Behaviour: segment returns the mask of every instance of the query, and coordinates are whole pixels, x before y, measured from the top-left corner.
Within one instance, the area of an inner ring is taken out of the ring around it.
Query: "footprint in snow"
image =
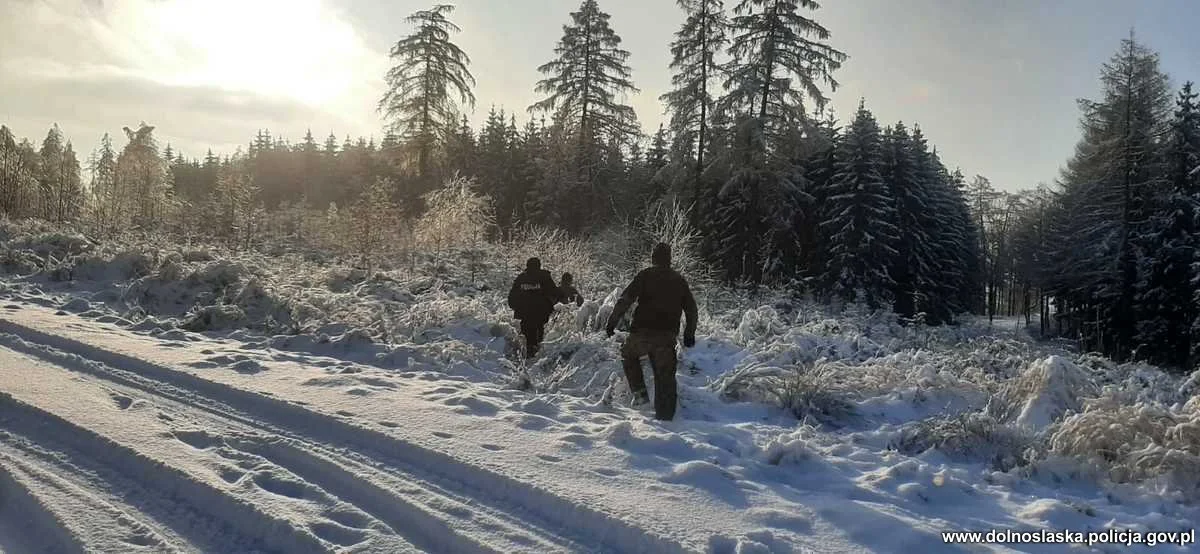
[[[382,421],[378,422],[378,424],[384,427],[391,428],[398,428],[399,424],[389,421]]]
[[[299,499],[304,499],[308,491],[305,483],[281,478],[269,472],[256,474],[253,478],[254,483],[261,489],[273,494],[290,498]]]
[[[560,441],[568,443],[578,448],[588,449],[592,447],[594,442],[591,438],[582,435],[574,434],[566,435],[559,438]]]
[[[562,458],[556,456],[550,455],[540,454],[536,456],[546,462],[556,463],[561,462]]]
[[[374,386],[389,389],[395,389],[399,386],[383,378],[373,377],[359,377],[358,381],[366,385]]]
[[[437,437],[447,439],[452,438],[455,436],[453,434],[437,431],[433,431],[432,434]]]
[[[127,410],[133,405],[133,399],[127,396],[119,394],[114,392],[110,392],[109,395],[120,410]]]
[[[315,535],[321,539],[328,542],[339,546],[346,547],[352,546],[363,542],[366,538],[366,533],[360,529],[354,529],[330,522],[315,522],[309,526]]]
[[[480,447],[493,452],[499,451],[503,451],[505,448],[501,446],[492,444],[485,444],[480,444]]]
[[[256,374],[265,370],[265,368],[259,363],[253,360],[246,359],[238,361],[231,366],[234,371],[241,374],[250,374],[248,375]]]
[[[223,440],[221,437],[212,435],[205,431],[198,431],[178,430],[173,433],[173,438],[198,450],[204,450],[222,444]]]
[[[226,482],[230,484],[236,484],[240,479],[246,475],[246,473],[237,469],[227,467],[218,468],[218,475]]]
[[[162,546],[161,540],[147,533],[140,533],[131,535],[122,538],[121,541],[132,546],[141,547]]]
[[[445,400],[442,404],[459,407],[455,411],[459,413],[489,417],[497,415],[500,409],[497,405],[475,397],[467,396],[469,397],[456,397]]]
[[[355,417],[356,415],[355,413],[348,411],[344,410],[340,410],[336,412],[337,415],[345,417]]]
[[[442,397],[460,392],[460,389],[446,386],[442,386],[419,393],[421,396],[434,397],[433,399],[437,400]]]
[[[355,511],[332,511],[325,514],[325,517],[345,527],[356,529],[367,529],[370,525],[370,517],[363,513]]]
[[[610,477],[614,477],[621,474],[621,472],[614,470],[606,468],[598,468],[593,470],[596,473],[605,476]]]

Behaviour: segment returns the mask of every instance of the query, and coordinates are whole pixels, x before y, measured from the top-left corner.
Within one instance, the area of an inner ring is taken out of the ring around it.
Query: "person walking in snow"
[[[564,272],[562,276],[558,287],[560,295],[559,299],[559,303],[567,304],[574,303],[578,306],[582,306],[584,301],[582,296],[573,285],[573,278],[572,274],[568,272]]]
[[[533,357],[537,352],[544,337],[544,330],[560,294],[549,271],[542,269],[540,260],[535,256],[527,260],[526,269],[516,277],[508,295],[508,305],[514,312],[515,317],[520,320],[521,335],[525,336],[527,357]]]
[[[686,315],[683,343],[685,347],[694,347],[697,322],[697,306],[685,278],[671,268],[671,250],[668,244],[658,243],[652,250],[652,267],[642,270],[623,291],[607,322],[606,333],[610,338],[614,335],[616,326],[633,303],[637,302],[630,333],[621,348],[623,368],[631,391],[639,403],[649,402],[641,361],[641,356],[648,356],[654,373],[655,391],[655,418],[662,420],[673,420],[677,402],[676,381],[676,344],[678,336],[680,315]]]

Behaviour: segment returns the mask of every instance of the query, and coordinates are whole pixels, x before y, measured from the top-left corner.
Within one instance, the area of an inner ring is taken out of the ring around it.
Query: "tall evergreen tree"
[[[627,63],[630,53],[620,48],[621,39],[609,25],[610,15],[601,11],[596,0],[584,0],[577,11],[571,13],[572,23],[563,27],[563,35],[555,49],[556,58],[537,69],[547,77],[537,83],[536,91],[547,96],[528,108],[533,112],[547,112],[552,114],[557,133],[575,145],[573,152],[560,152],[569,156],[553,158],[568,165],[551,171],[565,177],[554,182],[543,181],[542,185],[568,187],[562,191],[545,190],[539,194],[544,200],[554,196],[562,201],[551,209],[559,211],[567,229],[574,232],[582,231],[598,218],[595,206],[608,204],[618,191],[603,190],[597,178],[606,159],[611,159],[607,148],[614,142],[624,144],[639,133],[634,109],[625,102],[624,96],[639,91],[633,84],[631,70]],[[567,179],[567,170],[573,168],[575,175]]]
[[[456,172],[464,177],[474,177],[478,176],[477,157],[477,143],[474,131],[470,126],[468,119],[463,115],[458,128],[447,133],[445,148],[444,168],[440,180],[444,181],[449,180]]]
[[[595,0],[584,0],[578,11],[571,13],[572,24],[563,26],[563,35],[555,49],[556,58],[537,69],[548,77],[537,83],[536,91],[548,96],[530,107],[531,111],[553,112],[556,122],[572,133],[578,133],[583,142],[616,138],[622,140],[637,133],[636,116],[632,107],[623,103],[621,96],[638,92],[631,79],[631,70],[627,63],[630,53],[620,48],[621,39],[609,25],[610,14],[602,12]]]
[[[1167,77],[1160,71],[1158,55],[1130,37],[1101,69],[1102,99],[1098,101],[1081,100],[1083,137],[1063,176],[1065,217],[1058,224],[1062,234],[1055,242],[1056,252],[1051,256],[1058,276],[1051,294],[1069,304],[1063,312],[1073,330],[1079,332],[1085,347],[1125,360],[1136,348],[1135,300],[1140,252],[1145,248],[1150,201],[1161,189],[1162,168],[1157,155],[1158,146],[1167,129],[1170,109]]]
[[[670,112],[670,126],[677,143],[687,144],[685,151],[688,158],[694,160],[691,176],[692,225],[698,229],[702,206],[711,203],[702,200],[705,188],[701,179],[705,165],[705,155],[709,140],[709,122],[714,106],[713,82],[722,72],[717,56],[726,46],[728,41],[727,30],[729,24],[722,0],[676,0],[687,16],[671,45],[673,59],[671,64],[673,89],[660,97]]]
[[[836,90],[837,82],[832,75],[847,58],[845,54],[824,43],[832,34],[815,20],[801,15],[801,8],[815,10],[820,6],[814,0],[741,0],[736,7],[732,25],[734,34],[729,50],[733,60],[729,67],[726,83],[728,92],[721,101],[722,108],[750,119],[757,128],[754,132],[763,135],[763,148],[772,149],[789,139],[806,121],[805,98],[820,108],[828,102],[820,84]]]
[[[0,213],[12,217],[23,217],[35,215],[33,211],[35,205],[36,191],[38,180],[38,156],[27,141],[18,142],[8,127],[0,125]]]
[[[93,154],[89,168],[91,175],[90,187],[92,196],[93,212],[92,216],[98,229],[103,230],[113,229],[115,225],[115,217],[120,196],[118,187],[117,170],[117,154],[112,144],[110,136],[106,132],[102,138],[98,150]]]
[[[918,296],[923,289],[923,279],[931,273],[928,253],[929,239],[924,219],[925,212],[930,208],[924,183],[919,178],[912,138],[903,122],[884,131],[884,169],[883,174],[896,205],[896,221],[899,239],[897,245],[898,256],[894,258],[891,275],[896,284],[894,292],[894,311],[903,317],[913,317],[918,311]]]
[[[446,18],[455,6],[443,4],[435,6],[431,9],[418,11],[407,18],[407,22],[418,27],[413,33],[397,42],[389,53],[395,64],[386,74],[387,90],[379,103],[379,109],[389,121],[393,130],[405,138],[415,155],[415,170],[419,178],[428,179],[431,175],[435,153],[445,134],[457,125],[459,103],[474,106],[475,98],[472,91],[475,81],[468,68],[471,59],[449,39],[451,34],[461,30]]]
[[[1189,370],[1193,368],[1196,352],[1196,332],[1200,330],[1200,312],[1197,308],[1197,278],[1200,262],[1197,250],[1200,246],[1196,219],[1200,212],[1200,181],[1192,172],[1200,163],[1200,116],[1191,82],[1187,82],[1179,94],[1166,149],[1166,179],[1168,188],[1153,213],[1146,243],[1147,255],[1141,258],[1139,289],[1136,299],[1138,310],[1137,340],[1141,356],[1154,362]]]
[[[879,127],[873,115],[861,102],[853,122],[842,138],[835,155],[835,171],[820,211],[821,219],[820,229],[824,244],[823,269],[820,281],[823,291],[849,302],[864,302],[873,309],[890,305],[895,284],[889,272],[898,254],[896,246],[899,240],[894,199],[882,176],[883,148]]]
[[[744,277],[755,283],[765,279],[782,279],[794,274],[799,261],[796,217],[812,199],[804,190],[803,172],[794,166],[794,153],[808,124],[804,101],[806,97],[819,107],[827,102],[819,85],[838,86],[832,75],[847,56],[823,42],[831,36],[827,29],[799,12],[801,8],[816,9],[819,5],[810,0],[741,0],[735,9],[736,16],[732,20],[733,37],[729,49],[732,58],[726,80],[727,93],[717,105],[736,125],[731,156],[731,177],[721,190],[717,211],[720,251],[730,277]]]

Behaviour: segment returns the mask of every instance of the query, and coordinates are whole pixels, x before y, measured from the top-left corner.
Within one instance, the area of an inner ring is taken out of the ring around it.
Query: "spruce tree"
[[[894,297],[894,310],[900,316],[910,318],[916,315],[918,310],[918,297],[923,288],[923,280],[931,274],[927,249],[929,244],[924,217],[925,211],[930,209],[924,184],[919,178],[912,138],[903,122],[884,131],[884,167],[883,176],[896,205],[896,223],[898,231],[897,255],[893,260],[891,275],[895,282]]]
[[[449,38],[461,30],[446,18],[455,6],[443,4],[413,13],[405,21],[417,27],[413,33],[397,42],[391,49],[390,56],[395,64],[386,75],[387,89],[378,106],[393,130],[404,137],[415,156],[415,173],[421,179],[428,180],[432,175],[435,153],[446,133],[458,124],[459,104],[474,106],[475,99],[472,91],[475,81],[468,68],[471,59]]]
[[[600,10],[596,0],[584,0],[576,12],[571,13],[572,23],[563,27],[564,32],[555,49],[556,58],[537,69],[547,77],[537,83],[536,92],[547,96],[528,108],[532,112],[552,113],[557,139],[574,145],[572,151],[560,151],[548,159],[548,163],[565,164],[547,171],[558,176],[555,181],[543,180],[539,195],[543,215],[554,211],[568,231],[579,232],[589,227],[601,212],[594,207],[608,204],[616,191],[604,189],[597,179],[603,167],[612,157],[608,150],[613,142],[624,144],[639,134],[635,111],[624,101],[626,95],[638,92],[632,81],[631,70],[627,63],[630,53],[620,48],[621,39],[609,25],[610,16]],[[564,190],[548,190],[558,186]]]
[[[1139,307],[1137,340],[1142,357],[1159,364],[1190,370],[1194,364],[1195,337],[1192,332],[1200,313],[1196,306],[1197,278],[1200,260],[1197,255],[1200,239],[1197,235],[1196,218],[1200,213],[1200,186],[1191,170],[1200,165],[1200,116],[1196,104],[1197,95],[1192,90],[1192,82],[1187,82],[1179,94],[1167,142],[1166,167],[1167,190],[1149,223],[1150,228],[1146,242],[1149,252],[1141,260],[1139,290],[1136,299]]]
[[[478,156],[476,136],[465,115],[464,115],[458,128],[449,132],[446,139],[444,166],[440,181],[447,181],[456,174],[469,178],[478,176],[477,160]]]
[[[623,102],[622,96],[638,92],[631,79],[631,70],[627,63],[630,53],[620,48],[621,39],[609,25],[610,14],[602,12],[595,0],[584,0],[578,11],[571,13],[572,24],[563,26],[564,34],[555,49],[556,58],[537,69],[548,77],[536,83],[536,91],[547,96],[530,107],[530,111],[539,111],[553,113],[556,124],[563,125],[571,133],[578,133],[581,141],[604,141],[615,138],[621,140],[638,133],[634,109]]]
[[[706,190],[701,178],[705,167],[705,156],[709,141],[709,123],[715,104],[713,81],[721,75],[722,67],[718,61],[718,56],[728,43],[727,29],[729,24],[722,0],[676,0],[687,16],[671,45],[672,59],[671,68],[674,72],[672,79],[673,89],[660,97],[670,111],[670,126],[678,144],[686,145],[681,153],[686,155],[686,160],[695,160],[690,172],[692,212],[692,225],[697,228],[701,217],[701,207],[711,202],[701,199]]]
[[[806,98],[819,107],[827,102],[819,85],[838,86],[831,75],[847,57],[824,42],[831,35],[826,28],[799,13],[801,8],[814,9],[819,5],[807,0],[742,0],[735,9],[729,53],[733,58],[726,79],[727,94],[718,102],[718,109],[728,115],[735,127],[730,162],[731,176],[721,190],[717,212],[719,254],[732,278],[747,278],[754,283],[768,280],[782,280],[794,275],[800,259],[796,217],[812,199],[804,190],[803,172],[794,166],[793,150],[809,123],[805,109]]]
[[[153,132],[155,128],[142,122],[137,129],[123,128],[129,142],[123,148],[117,160],[118,195],[122,197],[117,203],[118,210],[115,223],[121,229],[130,224],[144,228],[154,228],[163,221],[168,198],[168,189],[166,165],[160,156]]]
[[[1170,110],[1167,77],[1160,71],[1158,55],[1132,38],[1123,40],[1120,49],[1101,70],[1102,100],[1081,100],[1083,137],[1063,176],[1064,218],[1056,224],[1060,230],[1051,257],[1056,277],[1052,294],[1068,304],[1062,314],[1067,320],[1069,329],[1079,333],[1085,347],[1124,360],[1137,348],[1135,317],[1141,253],[1151,239],[1146,231],[1153,200],[1162,189],[1162,170],[1158,154],[1158,139],[1166,134]]]
[[[835,171],[820,209],[820,232],[825,247],[821,265],[825,269],[819,281],[824,292],[850,302],[864,302],[874,310],[890,304],[895,284],[889,272],[898,254],[896,246],[899,240],[894,199],[881,173],[883,162],[883,146],[879,127],[873,115],[861,102],[853,122],[841,139],[835,155]]]

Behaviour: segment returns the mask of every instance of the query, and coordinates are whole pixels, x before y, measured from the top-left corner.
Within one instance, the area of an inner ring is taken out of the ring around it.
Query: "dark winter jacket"
[[[526,319],[538,321],[547,321],[559,296],[559,292],[549,271],[541,269],[528,269],[517,276],[508,295],[508,306],[515,311],[516,319]]]
[[[668,331],[677,335],[679,331],[680,315],[686,315],[685,337],[694,337],[697,323],[697,307],[693,296],[685,279],[677,272],[669,267],[669,256],[666,260],[656,259],[654,266],[646,269],[637,274],[630,285],[623,291],[608,321],[608,328],[613,329],[634,302],[638,302],[634,312],[631,331],[646,330]]]
[[[582,296],[573,285],[564,283],[559,285],[560,297],[558,302],[566,304],[574,303],[578,306],[582,306],[584,301]]]

